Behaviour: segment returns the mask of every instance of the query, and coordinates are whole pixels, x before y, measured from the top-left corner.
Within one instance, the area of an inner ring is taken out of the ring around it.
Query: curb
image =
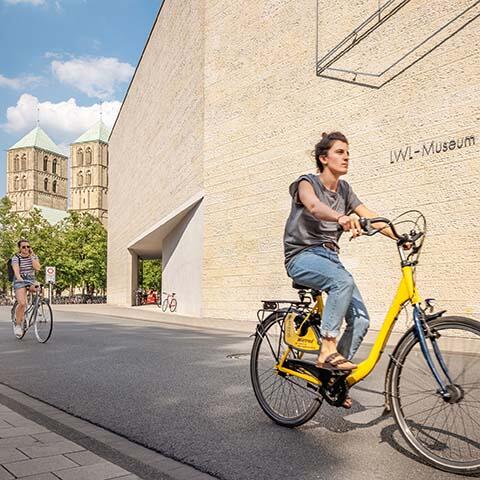
[[[217,478],[196,469],[189,465],[177,461],[145,447],[113,432],[65,412],[55,407],[12,388],[0,382],[0,403],[17,413],[56,433],[115,464],[146,480],[217,480]]]

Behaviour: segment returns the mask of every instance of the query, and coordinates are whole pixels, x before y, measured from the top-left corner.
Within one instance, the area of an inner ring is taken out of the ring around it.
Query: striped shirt
[[[12,266],[19,265],[20,271],[20,276],[23,278],[30,278],[35,277],[35,270],[33,267],[33,259],[38,260],[38,257],[36,256],[23,257],[19,255],[12,256]]]

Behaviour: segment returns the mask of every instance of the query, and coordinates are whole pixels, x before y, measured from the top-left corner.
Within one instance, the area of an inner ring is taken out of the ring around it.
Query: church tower
[[[34,207],[45,207],[56,210],[67,211],[67,157],[61,153],[59,148],[38,125],[8,150],[7,159],[7,195],[12,203],[12,211],[26,213]]]
[[[108,180],[108,140],[111,130],[100,120],[71,144],[70,210],[82,212],[88,212],[100,219],[103,224],[107,226],[108,209],[107,202]]]

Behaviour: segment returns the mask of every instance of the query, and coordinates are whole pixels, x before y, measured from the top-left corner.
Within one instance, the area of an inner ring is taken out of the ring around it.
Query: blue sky
[[[36,125],[37,109],[40,113],[40,125],[59,146],[66,151],[71,142],[98,120],[101,104],[104,121],[111,126],[115,118],[154,21],[162,0],[0,0],[0,147],[1,151],[0,174],[0,197],[5,194],[6,180],[6,150]]]

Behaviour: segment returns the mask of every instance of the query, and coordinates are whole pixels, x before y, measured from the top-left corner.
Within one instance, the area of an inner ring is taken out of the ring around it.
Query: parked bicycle
[[[0,294],[0,306],[8,306],[12,305],[12,298],[4,294]]]
[[[162,309],[163,312],[165,312],[169,309],[171,312],[175,312],[177,307],[177,300],[175,297],[175,293],[170,294],[166,292],[162,292],[162,297],[160,297],[158,303],[157,301],[157,306]],[[165,297],[162,302],[162,298],[165,294],[167,296]]]
[[[15,337],[19,339],[22,339],[30,328],[34,326],[35,335],[39,343],[46,343],[51,336],[53,329],[53,313],[48,300],[43,297],[43,285],[36,285],[35,293],[29,293],[28,307],[27,307],[22,324],[23,335]],[[11,310],[11,318],[13,327],[15,326],[16,320],[16,309],[18,304],[15,300]]]
[[[410,304],[413,309],[413,325],[402,337],[391,354],[385,380],[385,403],[387,411],[391,410],[402,435],[413,449],[433,466],[452,473],[472,474],[480,472],[480,322],[460,316],[444,316],[445,310],[434,312],[433,298],[422,301],[416,287],[414,275],[426,232],[426,219],[419,211],[410,211],[398,216],[396,221],[408,213],[417,215],[410,233],[400,235],[394,226],[408,221],[404,219],[395,223],[385,218],[361,219],[361,227],[370,237],[382,230],[373,224],[383,223],[389,225],[396,236],[401,263],[402,277],[397,292],[367,359],[353,371],[341,372],[316,368],[315,361],[321,347],[320,327],[323,309],[322,293],[294,284],[299,291],[299,301],[271,300],[263,301],[251,354],[250,372],[254,392],[263,411],[276,423],[289,427],[299,426],[310,420],[316,413],[324,400],[335,406],[342,406],[351,387],[368,376],[377,364],[385,347],[402,308]],[[409,242],[414,245],[409,254],[404,251],[403,245]]]

